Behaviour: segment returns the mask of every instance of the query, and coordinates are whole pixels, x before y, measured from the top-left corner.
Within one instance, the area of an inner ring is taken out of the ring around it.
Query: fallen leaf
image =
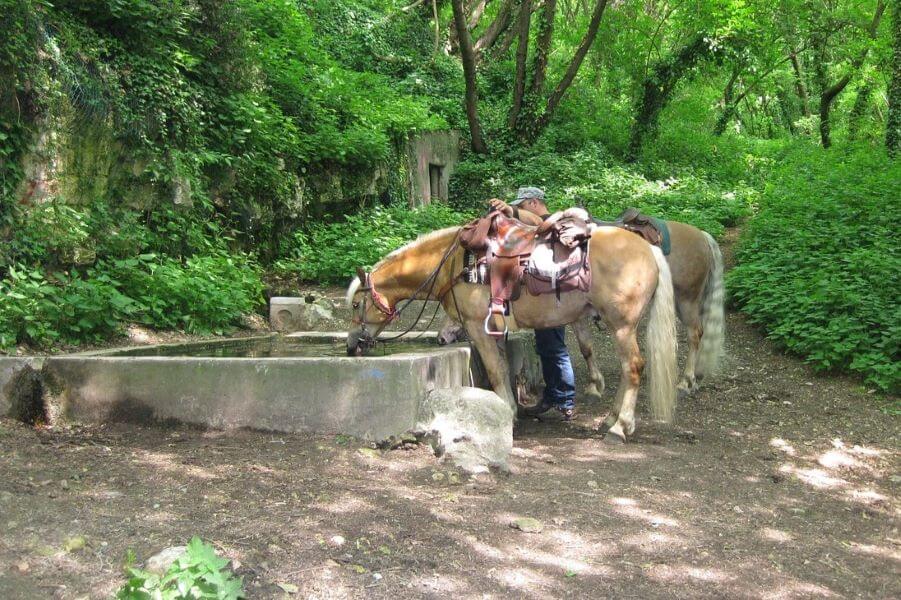
[[[299,590],[298,586],[290,583],[279,583],[281,582],[275,584],[285,592],[289,594],[296,594]]]
[[[543,524],[537,519],[529,517],[514,519],[510,526],[521,531],[528,533],[538,533],[543,531]]]

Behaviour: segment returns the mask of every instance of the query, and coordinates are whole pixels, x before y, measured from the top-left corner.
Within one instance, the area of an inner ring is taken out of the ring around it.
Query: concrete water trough
[[[286,432],[343,433],[375,441],[405,432],[415,425],[420,406],[432,390],[472,385],[487,387],[484,373],[466,345],[437,346],[435,332],[390,343],[387,354],[376,348],[373,355],[360,358],[342,356],[345,332],[300,332],[283,336],[275,335],[192,343],[123,348],[94,352],[44,357],[0,357],[0,414],[26,420],[100,423],[118,421],[145,423],[173,421],[221,429],[248,428]],[[512,334],[507,344],[514,379],[523,387],[534,390],[541,378],[531,334]]]

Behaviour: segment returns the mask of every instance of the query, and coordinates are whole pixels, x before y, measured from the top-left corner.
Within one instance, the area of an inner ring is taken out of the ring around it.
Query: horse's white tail
[[[713,263],[708,276],[701,307],[702,335],[696,371],[698,378],[715,373],[724,354],[725,321],[724,308],[723,257],[719,246],[711,235],[703,232],[713,259]]]
[[[677,344],[676,321],[673,286],[669,266],[661,250],[655,246],[651,247],[658,269],[658,283],[650,313],[647,334],[650,374],[649,391],[651,411],[654,418],[667,422],[672,422],[676,398],[677,362]]]

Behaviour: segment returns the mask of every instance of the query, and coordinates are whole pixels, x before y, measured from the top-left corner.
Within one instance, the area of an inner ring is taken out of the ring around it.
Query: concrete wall
[[[430,165],[438,165],[441,169],[441,175],[438,185],[439,191],[437,199],[447,200],[448,196],[448,182],[459,159],[459,144],[460,134],[456,131],[444,131],[440,132],[430,132],[411,137],[409,144],[411,174],[410,179],[411,188],[410,195],[412,206],[429,204],[432,200],[430,173]]]

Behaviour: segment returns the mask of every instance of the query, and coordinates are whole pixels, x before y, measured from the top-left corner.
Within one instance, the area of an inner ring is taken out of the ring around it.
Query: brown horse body
[[[687,330],[688,353],[678,386],[679,395],[688,395],[698,390],[698,381],[715,371],[724,353],[723,346],[725,329],[724,310],[723,261],[719,246],[709,234],[693,226],[681,222],[668,221],[671,243],[671,251],[667,258],[672,275],[677,315]],[[573,324],[581,352],[589,366],[589,385],[585,392],[589,395],[600,397],[604,389],[603,375],[595,363],[593,353],[590,317]]]
[[[586,292],[575,291],[562,294],[559,300],[553,295],[532,296],[525,292],[511,304],[510,328],[540,329],[572,323],[588,315],[600,315],[614,336],[621,367],[621,380],[608,430],[620,440],[634,431],[637,393],[645,362],[638,349],[637,328],[643,315],[649,312],[648,343],[650,363],[650,394],[652,415],[669,422],[675,405],[676,361],[675,311],[669,267],[661,251],[633,234],[614,227],[602,227],[593,233],[589,243],[589,257],[592,273],[592,287]],[[457,278],[463,264],[463,250],[456,244],[459,228],[450,228],[426,236],[392,253],[375,266],[369,274],[362,273],[348,288],[347,298],[355,313],[354,323],[360,327],[348,333],[348,352],[355,352],[363,340],[378,334],[390,320],[398,302],[410,298],[440,300],[446,313],[459,319],[482,358],[495,392],[515,405],[505,357],[496,340],[485,332],[483,325],[491,294],[486,286],[460,282]],[[367,332],[364,325],[373,325],[376,329],[373,335]],[[434,272],[434,281],[423,287]]]
[[[669,221],[671,252],[666,258],[671,271],[677,316],[687,329],[688,354],[678,386],[679,395],[687,395],[697,390],[699,381],[706,375],[713,373],[722,357],[725,325],[724,314],[723,262],[720,248],[709,234],[693,226],[679,222]],[[589,380],[585,393],[598,398],[602,397],[605,385],[603,375],[594,359],[591,326],[593,317],[589,314],[572,324],[582,354],[588,364]],[[451,343],[457,339],[462,328],[455,320],[453,314],[449,314],[442,326],[439,336],[439,343]]]

